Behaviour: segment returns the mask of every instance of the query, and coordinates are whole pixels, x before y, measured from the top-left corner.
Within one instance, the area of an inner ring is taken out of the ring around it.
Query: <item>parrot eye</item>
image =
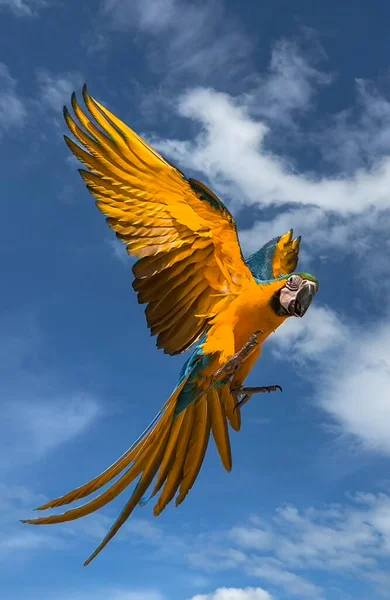
[[[300,276],[298,275],[294,275],[290,277],[287,282],[287,287],[291,290],[293,291],[298,290],[301,284],[302,280]]]

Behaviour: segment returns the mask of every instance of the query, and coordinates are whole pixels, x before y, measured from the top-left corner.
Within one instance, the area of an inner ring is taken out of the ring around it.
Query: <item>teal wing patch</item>
[[[272,239],[256,252],[251,255],[246,261],[247,265],[255,278],[260,281],[267,281],[277,279],[284,276],[288,276],[295,271],[298,261],[301,236],[293,240],[293,230],[291,230],[283,235]]]

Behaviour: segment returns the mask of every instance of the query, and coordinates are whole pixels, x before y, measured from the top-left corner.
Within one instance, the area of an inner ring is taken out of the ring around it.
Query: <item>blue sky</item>
[[[389,8],[377,0],[353,3],[300,1],[192,2],[181,0],[85,0],[0,0],[0,147],[2,195],[0,353],[1,451],[0,462],[0,553],[1,597],[5,600],[298,600],[370,600],[390,597],[390,330],[389,311],[390,187]],[[270,342],[249,380],[252,384],[282,384],[284,394],[255,399],[245,407],[242,433],[232,435],[234,467],[230,476],[224,471],[212,446],[200,476],[186,503],[153,519],[150,506],[137,510],[126,526],[89,568],[81,567],[125,502],[125,495],[92,517],[63,526],[32,529],[17,522],[31,515],[30,509],[92,478],[120,455],[146,426],[173,389],[183,357],[169,358],[156,350],[131,286],[131,262],[116,242],[78,176],[75,163],[63,143],[62,106],[87,81],[90,92],[186,171],[209,184],[225,200],[237,218],[245,254],[292,227],[303,237],[300,267],[320,278],[320,294],[304,320],[286,323]]]

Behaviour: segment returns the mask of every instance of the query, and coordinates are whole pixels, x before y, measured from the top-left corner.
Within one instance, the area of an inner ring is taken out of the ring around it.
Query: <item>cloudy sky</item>
[[[2,197],[0,335],[0,553],[1,595],[4,600],[347,600],[390,598],[390,261],[390,150],[389,9],[379,0],[351,2],[300,0],[191,1],[187,0],[0,0],[0,145]],[[214,448],[210,448],[201,476],[186,502],[154,519],[149,506],[139,510],[90,568],[81,567],[125,502],[123,497],[90,518],[64,526],[37,528],[19,525],[18,519],[31,516],[32,508],[87,481],[115,460],[146,426],[173,389],[183,357],[170,358],[157,351],[131,288],[131,262],[111,234],[78,176],[75,163],[63,143],[62,105],[86,80],[90,92],[186,171],[209,184],[235,213],[245,254],[292,227],[303,237],[300,269],[316,274],[321,284],[316,302],[303,321],[287,323],[269,344],[249,380],[253,384],[282,384],[283,394],[253,399],[244,409],[242,433],[232,435],[234,466],[230,476],[223,470]]]

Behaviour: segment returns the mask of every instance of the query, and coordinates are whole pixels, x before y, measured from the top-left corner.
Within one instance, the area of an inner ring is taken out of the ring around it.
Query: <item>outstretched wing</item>
[[[214,314],[213,309],[222,296],[228,297],[238,295],[254,279],[242,256],[234,219],[222,202],[203,184],[193,179],[189,179],[114,115],[89,95],[84,85],[83,98],[92,119],[82,111],[73,93],[72,106],[79,125],[64,107],[65,120],[71,132],[84,148],[79,146],[65,135],[65,141],[73,153],[89,169],[79,171],[89,190],[97,201],[97,205],[120,240],[126,244],[128,253],[140,259],[133,267],[135,278],[133,286],[137,293],[139,302],[148,304],[145,311],[148,325],[153,335],[157,335],[157,346],[172,355],[186,350],[201,336]]]
[[[296,268],[298,262],[301,237],[293,239],[293,229],[282,236],[274,238],[268,242],[259,250],[253,254],[247,259],[246,263],[254,277],[258,280],[265,281],[274,279],[291,274]]]

